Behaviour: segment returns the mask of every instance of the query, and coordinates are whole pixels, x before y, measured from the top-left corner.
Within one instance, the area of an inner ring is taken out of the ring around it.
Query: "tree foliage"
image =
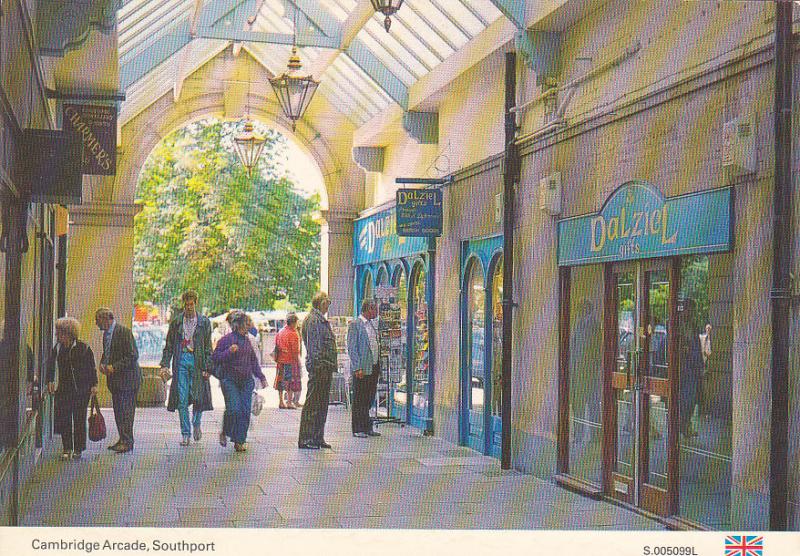
[[[320,257],[320,226],[313,216],[319,208],[319,196],[306,198],[298,193],[278,162],[286,143],[284,136],[270,129],[258,130],[267,140],[258,166],[249,177],[235,155],[232,139],[238,131],[237,124],[206,120],[194,123],[171,134],[158,145],[143,168],[137,191],[137,202],[143,207],[134,220],[135,238],[134,278],[136,304],[148,301],[164,306],[170,304],[186,289],[195,289],[201,295],[200,305],[214,314],[232,307],[255,310],[272,308],[278,300],[299,307],[306,307],[318,286]]]

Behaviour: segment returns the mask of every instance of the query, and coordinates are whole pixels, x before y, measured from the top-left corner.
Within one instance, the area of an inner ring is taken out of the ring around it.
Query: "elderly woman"
[[[87,407],[91,396],[97,393],[97,380],[94,354],[87,344],[78,340],[80,326],[77,320],[72,318],[62,318],[57,320],[55,327],[57,342],[51,351],[48,363],[46,377],[49,392],[54,395],[54,431],[61,435],[63,448],[62,459],[80,459],[82,452],[86,447]]]
[[[248,337],[248,316],[243,313],[236,313],[231,321],[232,332],[220,339],[212,355],[212,360],[220,366],[221,383],[226,402],[226,411],[229,417],[225,422],[223,434],[234,442],[234,447],[237,452],[244,452],[247,448],[246,439],[249,426],[253,391],[255,387],[254,376],[259,379],[261,388],[265,388],[267,384],[266,378],[261,369],[256,354]]]

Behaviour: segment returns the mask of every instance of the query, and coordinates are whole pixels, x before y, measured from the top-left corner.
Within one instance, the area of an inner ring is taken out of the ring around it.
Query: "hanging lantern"
[[[251,175],[253,169],[256,165],[259,159],[265,143],[265,139],[254,132],[254,127],[249,118],[245,120],[243,132],[235,136],[234,141],[236,152],[242,164],[247,171],[248,175]]]
[[[296,47],[293,47],[291,56],[288,63],[287,72],[269,80],[284,113],[291,122],[292,130],[296,130],[296,121],[302,118],[320,83],[309,76],[301,77],[294,75],[302,66]]]
[[[403,4],[404,0],[371,0],[372,5],[376,12],[379,12],[386,16],[384,22],[384,26],[387,32],[389,32],[391,24],[390,16],[397,12]]]

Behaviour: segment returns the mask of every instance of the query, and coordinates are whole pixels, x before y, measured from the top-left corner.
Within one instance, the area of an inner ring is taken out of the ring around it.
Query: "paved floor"
[[[61,462],[56,451],[44,455],[40,466],[24,488],[22,525],[79,526],[356,528],[581,529],[661,529],[657,523],[619,507],[581,497],[555,485],[515,471],[500,471],[497,460],[435,438],[423,437],[413,428],[383,424],[380,438],[358,439],[351,437],[349,412],[341,406],[331,406],[326,435],[334,450],[306,451],[296,449],[300,412],[267,407],[252,423],[247,454],[234,453],[231,444],[223,449],[216,441],[223,411],[217,410],[204,415],[202,441],[187,447],[179,447],[178,416],[161,408],[136,410],[136,451],[119,456],[105,449],[107,443],[92,443],[81,461]],[[112,412],[104,410],[111,440],[117,440]]]

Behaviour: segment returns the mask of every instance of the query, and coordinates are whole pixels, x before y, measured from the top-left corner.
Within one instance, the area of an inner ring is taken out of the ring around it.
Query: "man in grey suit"
[[[332,448],[323,438],[327,415],[332,375],[337,369],[337,353],[335,337],[330,324],[325,315],[330,305],[330,300],[325,292],[317,292],[312,301],[312,310],[303,322],[302,331],[302,338],[306,348],[306,367],[309,379],[306,400],[301,415],[298,445],[299,449],[309,449]]]
[[[362,302],[361,315],[348,326],[347,344],[351,373],[353,377],[354,391],[352,407],[352,432],[354,437],[365,438],[372,436],[377,436],[381,434],[373,430],[369,412],[369,408],[375,398],[380,371],[379,364],[378,331],[374,321],[378,313],[376,300],[367,299]]]
[[[119,438],[118,442],[108,448],[118,453],[130,452],[134,447],[133,428],[136,398],[141,380],[138,358],[138,351],[131,330],[115,321],[112,311],[107,308],[98,308],[95,315],[98,328],[103,331],[103,353],[99,369],[107,378],[107,384],[112,396],[112,401]]]

